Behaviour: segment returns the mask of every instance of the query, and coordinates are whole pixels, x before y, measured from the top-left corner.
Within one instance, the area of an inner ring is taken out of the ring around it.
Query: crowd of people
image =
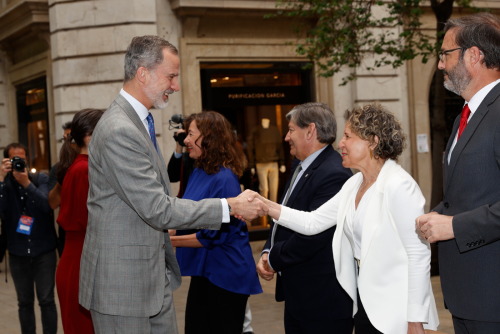
[[[239,179],[249,165],[228,119],[214,111],[191,114],[184,121],[186,151],[192,161],[180,198],[171,193],[167,167],[156,139],[154,119],[149,110],[166,108],[170,95],[178,91],[180,61],[177,48],[158,36],[139,36],[132,39],[125,56],[125,78],[122,90],[107,110],[85,109],[76,113],[64,138],[58,164],[53,167],[52,176],[29,172],[27,147],[16,142],[6,146],[0,170],[0,212],[19,309],[19,317],[22,333],[36,333],[34,303],[36,294],[40,308],[44,334],[57,334],[57,311],[53,289],[57,289],[64,333],[178,333],[172,293],[181,283],[181,276],[191,276],[185,315],[185,333],[242,334],[250,296],[263,292],[258,279],[276,280],[276,301],[284,301],[284,326],[287,334],[352,333],[420,334],[437,329],[439,322],[430,279],[430,243],[438,243],[441,286],[457,334],[500,334],[500,256],[500,17],[484,13],[448,20],[437,67],[444,72],[444,86],[466,100],[462,113],[457,118],[443,158],[444,200],[427,214],[424,210],[425,199],[416,181],[397,162],[406,146],[406,136],[395,114],[376,102],[345,111],[345,127],[336,152],[333,148],[337,131],[335,115],[326,104],[313,102],[297,105],[287,114],[288,130],[285,138],[295,159],[281,199],[277,201],[250,190],[241,191]],[[253,259],[246,221],[269,214],[274,222],[257,265]],[[56,221],[64,232],[64,247],[57,262],[58,240],[51,209],[60,207]]]

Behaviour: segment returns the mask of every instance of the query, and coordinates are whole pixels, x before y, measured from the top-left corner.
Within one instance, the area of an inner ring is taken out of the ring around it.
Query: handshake
[[[269,205],[273,203],[263,197],[259,194],[250,190],[246,190],[238,196],[233,198],[227,198],[227,202],[231,208],[230,213],[232,215],[239,219],[250,220],[269,214]]]

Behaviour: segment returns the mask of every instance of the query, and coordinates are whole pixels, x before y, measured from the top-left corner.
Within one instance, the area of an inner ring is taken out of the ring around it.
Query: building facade
[[[106,108],[115,97],[122,85],[124,52],[133,36],[151,34],[163,37],[179,47],[181,60],[181,92],[173,95],[166,110],[153,110],[156,121],[158,141],[166,160],[174,150],[173,131],[168,121],[175,114],[189,114],[209,109],[221,112],[232,122],[243,144],[251,131],[264,118],[270,119],[284,137],[287,131],[286,114],[295,104],[311,101],[328,103],[336,113],[339,125],[337,138],[342,136],[344,110],[356,105],[378,100],[395,113],[402,122],[409,139],[408,149],[404,152],[401,163],[418,181],[426,197],[430,198],[432,183],[432,159],[429,149],[430,142],[429,91],[436,68],[436,60],[423,64],[417,59],[398,69],[382,68],[370,73],[360,69],[355,70],[358,79],[344,86],[339,86],[342,73],[332,78],[320,78],[302,66],[308,61],[295,53],[297,37],[291,19],[263,17],[276,11],[275,0],[0,0],[0,149],[11,142],[19,141],[28,145],[31,165],[39,170],[48,170],[57,160],[63,124],[71,119],[78,110],[89,107]],[[478,6],[500,11],[500,2],[492,0],[475,1]],[[437,24],[429,10],[424,17],[424,28],[432,32]]]

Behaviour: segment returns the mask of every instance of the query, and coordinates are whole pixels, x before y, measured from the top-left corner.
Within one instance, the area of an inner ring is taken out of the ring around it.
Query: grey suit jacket
[[[433,210],[443,214],[454,216],[453,221],[454,239],[438,243],[440,273],[445,303],[454,316],[470,320],[500,322],[500,290],[498,286],[500,279],[500,84],[497,84],[485,98],[470,120],[452,153],[450,163],[444,158],[444,200]],[[447,156],[457,131],[460,117],[457,117],[445,154]]]
[[[170,197],[169,181],[165,163],[161,154],[156,151],[147,131],[136,113],[126,99],[119,95],[104,114],[94,130],[89,149],[89,180],[90,184],[88,202],[89,219],[81,261],[79,296],[80,304],[85,308],[111,315],[145,317],[155,315],[160,311],[164,297],[165,279],[169,279],[172,289],[178,288],[181,280],[178,264],[166,230],[194,228],[219,229],[222,221],[222,209],[220,199],[210,199],[197,202]]]

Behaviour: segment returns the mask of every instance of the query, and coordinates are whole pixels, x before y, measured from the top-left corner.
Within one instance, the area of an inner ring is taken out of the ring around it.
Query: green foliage
[[[369,70],[382,66],[388,65],[396,68],[403,65],[405,61],[421,56],[424,63],[436,53],[437,38],[435,33],[425,33],[421,26],[422,4],[425,0],[297,0],[293,1],[277,0],[278,16],[297,18],[302,24],[299,28],[299,32],[305,33],[305,41],[297,45],[297,53],[306,57],[316,65],[319,75],[329,77],[340,71],[343,67],[355,68],[362,65]],[[370,65],[363,65],[363,60],[367,54],[376,55],[374,63]],[[343,79],[344,83],[355,78],[351,75]],[[458,0],[462,4],[471,0]]]

